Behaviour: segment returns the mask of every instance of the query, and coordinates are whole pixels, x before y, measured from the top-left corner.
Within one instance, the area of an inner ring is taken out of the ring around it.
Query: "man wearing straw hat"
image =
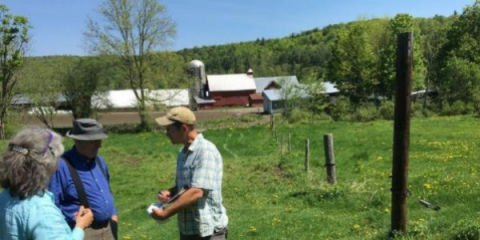
[[[103,131],[103,127],[100,123],[93,119],[77,119],[73,121],[73,128],[65,135],[74,140],[75,143],[73,147],[63,155],[58,168],[51,180],[49,185],[49,189],[55,196],[55,202],[62,212],[70,226],[75,226],[75,218],[80,205],[91,208],[94,215],[94,220],[91,226],[85,230],[85,239],[106,240],[110,240],[117,239],[117,212],[114,203],[113,195],[110,190],[108,168],[106,162],[98,153],[102,145],[102,141],[108,137]]]
[[[204,138],[195,128],[196,119],[194,114],[190,109],[183,107],[177,107],[170,110],[167,115],[156,119],[157,124],[166,128],[166,134],[173,144],[182,144],[183,147],[178,154],[177,161],[177,170],[175,186],[159,193],[158,197],[161,202],[165,203],[184,189],[187,189],[172,204],[164,208],[159,208],[153,209],[152,217],[161,220],[167,219],[173,215],[177,214],[178,223],[181,240],[205,239],[216,240],[222,240],[227,238],[227,230],[228,218],[226,214],[226,210],[222,204],[222,199],[221,190],[223,170],[223,161],[221,156],[214,144]]]

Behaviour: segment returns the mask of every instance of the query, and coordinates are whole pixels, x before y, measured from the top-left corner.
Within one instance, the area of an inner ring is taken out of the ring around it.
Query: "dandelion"
[[[248,231],[251,233],[253,233],[257,232],[257,229],[255,227],[251,226],[250,226]]]
[[[277,218],[274,218],[272,221],[271,225],[274,226],[279,223],[281,222],[281,220]]]
[[[360,225],[359,224],[355,224],[354,226],[353,224],[353,229],[355,230],[360,229]]]
[[[431,184],[430,183],[426,183],[422,186],[427,190],[431,190],[433,188]]]
[[[385,214],[386,213],[390,213],[390,209],[388,207],[384,209]]]

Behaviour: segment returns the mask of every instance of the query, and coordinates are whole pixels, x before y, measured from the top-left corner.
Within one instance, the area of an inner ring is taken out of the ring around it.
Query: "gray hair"
[[[64,147],[62,143],[62,137],[56,133],[50,130],[32,127],[20,131],[9,143],[7,148],[0,158],[0,183],[3,188],[8,188],[12,196],[16,196],[24,199],[36,194],[43,195],[51,176],[55,171],[58,165],[59,157],[64,153]]]

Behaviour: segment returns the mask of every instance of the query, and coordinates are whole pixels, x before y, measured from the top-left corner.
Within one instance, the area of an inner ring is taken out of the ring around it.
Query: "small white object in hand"
[[[152,213],[153,215],[153,209],[163,208],[163,204],[159,202],[156,203],[152,203],[147,209],[147,214],[148,212],[149,216],[153,218]],[[162,224],[169,221],[171,219],[169,218],[164,220],[159,220],[155,219],[157,223]]]

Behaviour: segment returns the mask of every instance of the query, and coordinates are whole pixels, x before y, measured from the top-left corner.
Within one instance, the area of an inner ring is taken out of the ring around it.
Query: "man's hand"
[[[111,220],[117,223],[118,223],[118,219],[117,215],[112,215]]]
[[[160,191],[157,196],[159,201],[163,203],[165,203],[169,201],[171,197],[171,192],[167,190],[163,190],[165,191]]]
[[[163,207],[161,208],[155,208],[151,209],[153,210],[151,215],[154,219],[159,220],[164,220],[168,219],[169,215],[168,217],[167,212]]]
[[[82,207],[81,205],[79,211],[75,213],[76,225],[76,227],[83,229],[87,228],[93,221],[93,213],[90,209]]]

